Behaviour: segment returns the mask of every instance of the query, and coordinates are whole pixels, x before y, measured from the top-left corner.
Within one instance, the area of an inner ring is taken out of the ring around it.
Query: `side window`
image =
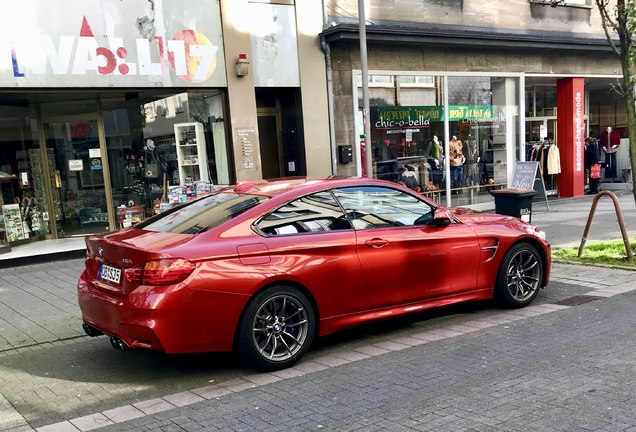
[[[364,229],[403,226],[423,225],[432,222],[434,216],[434,207],[423,201],[411,195],[398,190],[386,187],[364,186],[338,189],[333,192],[340,202],[355,229]]]
[[[266,216],[258,222],[257,227],[263,233],[269,235],[280,235],[352,229],[351,225],[345,216],[337,202],[330,192],[325,191],[306,196],[288,203]]]

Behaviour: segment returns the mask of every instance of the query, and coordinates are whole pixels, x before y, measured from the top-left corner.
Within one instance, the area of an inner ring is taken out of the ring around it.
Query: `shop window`
[[[453,205],[469,205],[492,201],[488,190],[506,185],[511,158],[508,149],[515,149],[517,159],[522,155],[519,133],[519,79],[515,77],[481,76],[448,76],[448,107],[443,106],[443,77],[406,73],[402,75],[383,75],[393,78],[394,88],[370,88],[370,113],[372,166],[374,177],[402,184],[435,200],[441,200],[440,191],[447,187],[446,164],[450,164]],[[444,117],[448,115],[450,136],[445,136]],[[358,107],[362,107],[362,91],[357,88]],[[446,141],[451,148],[452,155],[444,155]],[[534,96],[527,92],[526,98]],[[545,98],[552,97],[546,92]]]
[[[47,172],[51,177],[51,181],[55,186],[55,166],[50,166],[56,162],[53,155],[48,159],[48,170],[39,148],[39,132],[37,127],[35,106],[17,96],[15,99],[6,94],[0,101],[0,171],[0,242],[14,243],[20,241],[41,238],[51,233],[51,220],[46,191],[46,178]]]
[[[535,89],[536,112],[535,115],[538,116],[556,116],[556,88],[553,86],[548,87],[540,86]]]
[[[102,102],[114,204],[117,212],[118,228],[131,226],[156,213],[209,192],[219,185],[230,184],[229,162],[223,108],[223,94],[219,92],[193,92],[174,94],[149,93],[138,94],[125,100],[106,100]]]
[[[451,154],[449,158],[452,188],[459,191],[470,188],[475,203],[492,199],[488,192],[490,188],[505,186],[507,182],[508,164],[508,148],[519,148],[519,132],[518,79],[510,77],[462,76],[448,78],[449,98],[448,110],[450,130],[449,145]],[[458,205],[462,199],[458,196]]]

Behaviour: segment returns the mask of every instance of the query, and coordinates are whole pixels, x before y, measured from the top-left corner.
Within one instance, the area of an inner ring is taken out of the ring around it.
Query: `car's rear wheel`
[[[531,303],[536,296],[539,290],[543,273],[543,262],[539,253],[535,247],[527,243],[519,243],[512,246],[505,255],[500,267],[495,289],[499,300],[506,306],[516,308],[523,307]]]
[[[275,370],[289,367],[298,361],[308,350],[313,339],[316,326],[315,312],[310,301],[300,290],[287,286],[276,286],[267,289],[254,297],[243,314],[239,327],[237,344],[240,356],[244,362],[250,366],[260,370]]]

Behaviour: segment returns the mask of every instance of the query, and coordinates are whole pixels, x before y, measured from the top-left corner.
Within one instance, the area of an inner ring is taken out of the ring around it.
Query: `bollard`
[[[633,258],[632,256],[632,252],[627,232],[617,195],[610,191],[600,191],[594,198],[593,202],[584,231],[578,252],[578,257],[581,258],[585,246],[593,218],[599,199],[604,196],[609,196],[613,201],[617,218],[623,239],[627,255],[627,259],[631,262]]]

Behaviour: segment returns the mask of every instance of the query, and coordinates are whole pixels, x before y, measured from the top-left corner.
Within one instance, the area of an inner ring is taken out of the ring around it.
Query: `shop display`
[[[25,239],[25,235],[24,228],[20,212],[20,206],[17,204],[8,204],[2,206],[2,210],[6,240],[8,242],[12,242]]]
[[[49,217],[46,204],[46,197],[44,177],[44,172],[41,160],[39,149],[30,149],[28,152],[28,166],[30,170],[33,195],[29,203],[25,202],[26,196],[23,200],[24,212],[25,221],[30,219],[32,225],[31,229],[37,235],[50,233],[49,221]],[[51,185],[58,190],[61,186],[61,181],[56,166],[54,151],[52,148],[47,148],[47,155],[49,175],[51,180]],[[59,193],[54,196],[54,202],[56,219],[60,220],[62,212]]]
[[[159,206],[158,212],[163,212],[177,205],[194,199],[201,196],[206,195],[214,191],[214,187],[209,181],[200,181],[198,182],[190,182],[183,185],[170,186],[167,190],[166,201],[160,203]]]
[[[145,220],[145,212],[144,207],[139,205],[128,207],[121,205],[117,210],[117,215],[118,223],[121,228],[128,228],[136,224]]]
[[[201,123],[196,122],[192,123],[180,123],[174,125],[174,130],[177,147],[177,154],[179,178],[179,183],[182,185],[190,181],[209,181],[206,145],[203,126]]]

